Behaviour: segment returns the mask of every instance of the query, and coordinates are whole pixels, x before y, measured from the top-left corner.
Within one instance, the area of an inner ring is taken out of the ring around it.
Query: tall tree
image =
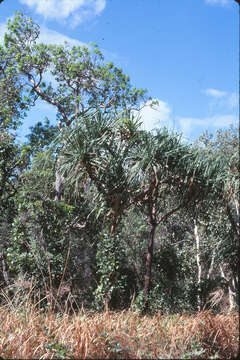
[[[147,90],[137,89],[131,86],[129,78],[118,68],[112,63],[105,63],[102,54],[95,43],[87,46],[75,46],[71,47],[66,43],[63,45],[48,46],[43,44],[36,44],[40,31],[39,26],[29,18],[18,12],[15,17],[8,21],[8,32],[5,36],[5,45],[14,62],[17,66],[19,72],[19,76],[23,76],[25,81],[25,85],[29,88],[30,92],[56,107],[58,112],[59,126],[71,125],[78,115],[83,115],[93,109],[101,109],[106,112],[125,107],[132,107],[137,105],[143,98]]]
[[[147,90],[137,89],[131,86],[129,78],[118,68],[112,63],[105,63],[102,54],[96,45],[82,46],[75,46],[71,47],[67,44],[50,46],[36,43],[40,33],[39,26],[29,18],[18,12],[15,18],[8,21],[8,32],[5,36],[5,47],[10,55],[12,64],[17,66],[19,76],[24,78],[24,85],[28,94],[34,94],[34,100],[39,98],[54,106],[57,110],[57,117],[59,130],[66,126],[74,126],[74,122],[81,116],[95,109],[100,109],[104,113],[111,111],[118,111],[123,108],[132,108],[140,104],[138,103],[144,100]],[[61,199],[61,192],[62,180],[57,170],[56,175],[56,199]],[[59,166],[59,160],[56,165]]]
[[[104,117],[101,113],[82,118],[79,129],[77,127],[65,133],[64,144],[61,155],[63,159],[61,169],[68,180],[76,184],[87,175],[95,184],[99,193],[108,209],[111,216],[111,223],[110,232],[114,234],[122,214],[131,205],[138,206],[145,217],[149,227],[148,246],[146,261],[145,283],[144,288],[145,308],[147,309],[147,301],[151,283],[151,273],[155,231],[157,226],[182,207],[205,196],[215,186],[220,170],[224,164],[220,159],[210,160],[197,151],[193,151],[187,146],[182,144],[178,136],[170,135],[166,130],[161,130],[155,135],[137,129],[137,123],[132,119],[127,118],[113,119]],[[178,192],[177,205],[175,201],[165,211],[167,201],[176,194]],[[222,186],[221,178],[218,178],[218,187]]]
[[[219,265],[222,277],[228,282],[230,305],[233,308],[238,301],[237,298],[237,292],[239,280],[239,235],[240,235],[239,220],[239,139],[238,129],[232,125],[226,130],[218,130],[215,136],[206,132],[198,139],[203,152],[212,158],[218,156],[226,159],[225,172],[223,169],[224,179],[224,186],[221,192],[217,192],[215,201],[216,207],[219,212],[219,216],[225,224],[225,228],[228,229],[228,234],[222,234],[222,239],[220,249],[221,253],[222,263]]]
[[[31,97],[24,96],[24,85],[21,79],[18,75],[17,66],[14,60],[12,55],[8,53],[7,49],[4,46],[0,45],[0,131],[12,130],[16,130],[19,125],[26,114],[26,111],[31,103]]]

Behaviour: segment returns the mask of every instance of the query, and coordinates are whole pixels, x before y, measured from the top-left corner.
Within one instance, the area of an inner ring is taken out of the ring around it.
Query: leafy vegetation
[[[133,113],[147,97],[147,91],[132,86],[129,77],[113,64],[105,62],[102,54],[96,45],[70,47],[67,43],[63,46],[49,46],[38,42],[39,26],[20,12],[9,21],[4,43],[0,48],[0,285],[2,289],[0,316],[9,319],[8,324],[19,324],[13,329],[3,327],[2,357],[54,356],[59,358],[90,357],[161,357],[170,354],[179,358],[215,356],[230,357],[237,351],[234,342],[237,331],[235,315],[212,314],[209,309],[217,313],[238,310],[239,238],[239,181],[238,136],[237,129],[219,130],[215,136],[205,133],[193,144],[185,144],[179,135],[162,128],[155,132],[141,131],[140,120]],[[48,119],[32,125],[23,145],[16,142],[17,131],[28,111],[38,99],[54,106],[57,112],[56,125],[51,125]],[[66,334],[68,329],[79,329],[72,335],[78,338],[72,341],[60,336],[59,328]],[[23,332],[21,346],[15,340],[11,342],[6,334],[12,332],[14,340],[18,330]],[[110,310],[123,310],[112,314]],[[35,352],[30,354],[32,345]]]

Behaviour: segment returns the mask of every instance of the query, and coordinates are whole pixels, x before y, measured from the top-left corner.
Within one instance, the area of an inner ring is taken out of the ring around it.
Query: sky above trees
[[[144,129],[149,130],[163,125],[182,133],[187,138],[192,140],[205,130],[215,133],[217,128],[226,128],[232,123],[236,124],[238,120],[238,67],[239,39],[238,35],[239,21],[238,4],[232,0],[174,0],[170,1],[158,0],[145,1],[141,0],[122,1],[112,0],[6,0],[1,3],[0,20],[0,41],[2,41],[6,26],[7,19],[13,16],[16,10],[32,17],[41,27],[40,41],[53,44],[62,43],[66,40],[72,45],[94,43],[98,44],[107,61],[112,61],[130,76],[131,83],[138,88],[147,88],[150,96],[160,102],[153,109],[146,105],[141,112]],[[20,139],[28,132],[28,128],[38,121],[42,121],[46,115],[53,123],[55,118],[55,110],[50,106],[39,101],[35,108],[31,110],[19,132]]]

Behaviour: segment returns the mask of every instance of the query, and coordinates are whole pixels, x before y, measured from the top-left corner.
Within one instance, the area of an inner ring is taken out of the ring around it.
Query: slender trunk
[[[233,232],[233,233],[235,244],[238,250],[237,252],[238,256],[236,260],[237,261],[236,268],[233,272],[230,279],[228,279],[229,304],[229,311],[230,311],[235,307],[238,302],[239,301],[237,287],[238,289],[238,275],[240,271],[240,257],[239,238],[240,234],[239,221],[239,202],[235,197],[234,201],[236,212],[236,218],[233,216],[230,205],[228,203],[226,207],[228,217],[230,221]],[[221,270],[222,275],[223,275],[223,271]]]
[[[230,313],[233,309],[234,310],[236,302],[236,288],[235,284],[236,285],[233,277],[232,277],[229,282],[228,288],[229,296],[229,311]]]
[[[146,259],[145,281],[144,284],[144,298],[143,313],[147,312],[147,311],[149,307],[149,293],[151,288],[152,272],[151,274],[152,268],[152,263],[154,244],[154,237],[156,228],[156,224],[151,222],[150,227],[148,239],[148,247]]]
[[[229,312],[230,312],[234,309],[235,309],[237,302],[237,280],[234,276],[227,276],[224,271],[222,266],[220,264],[220,271],[222,276],[226,281],[228,284],[228,289],[229,307]]]
[[[117,224],[119,216],[119,212],[121,200],[118,198],[117,198],[114,200],[113,207],[111,210],[112,214],[112,222],[110,228],[110,234],[114,235],[116,231]]]
[[[55,179],[56,177],[55,184],[55,199],[56,201],[60,201],[62,198],[62,190],[63,178],[59,173],[58,168],[60,159],[58,159],[57,162],[57,168],[55,174]]]
[[[207,274],[207,279],[210,279],[213,271],[214,263],[216,255],[216,249],[214,249],[213,254],[211,259],[211,263]]]
[[[239,202],[237,198],[234,198],[234,200],[236,211],[237,216],[236,219],[236,223],[238,231],[239,234]]]
[[[237,219],[235,220],[233,215],[232,214],[231,208],[229,204],[226,205],[226,209],[229,220],[231,224],[232,230],[233,228],[234,239],[235,239],[237,244],[238,244],[240,232],[239,229],[238,217],[239,215],[239,209],[237,205],[237,202],[235,202],[235,204],[237,212]]]
[[[4,254],[3,252],[0,252],[0,257],[2,265],[2,271],[4,280],[7,286],[10,284],[7,270],[7,267]]]
[[[110,229],[110,234],[113,235],[115,234],[116,230],[116,219],[114,218],[111,224]]]
[[[194,223],[194,234],[196,245],[196,258],[198,270],[198,278],[197,283],[198,287],[197,292],[197,301],[198,311],[200,311],[202,310],[201,291],[201,287],[202,269],[201,258],[200,243],[200,239],[198,231],[198,226],[197,211],[195,212]]]

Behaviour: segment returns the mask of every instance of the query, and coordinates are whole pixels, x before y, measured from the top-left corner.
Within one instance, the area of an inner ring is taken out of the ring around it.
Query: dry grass
[[[7,305],[0,308],[0,356],[4,358],[31,359],[35,358],[43,359],[62,358],[83,359],[88,358],[97,359],[101,358],[112,359],[145,359],[149,358],[174,359],[182,358],[189,359],[205,358],[220,359],[229,359],[237,356],[238,352],[239,340],[238,313],[215,315],[208,310],[192,316],[180,315],[169,316],[165,315],[143,316],[134,311],[111,312],[107,310],[102,313],[92,313],[82,310],[75,314],[71,315],[67,313],[58,314],[51,311],[43,311],[26,299],[15,307],[10,300]]]

